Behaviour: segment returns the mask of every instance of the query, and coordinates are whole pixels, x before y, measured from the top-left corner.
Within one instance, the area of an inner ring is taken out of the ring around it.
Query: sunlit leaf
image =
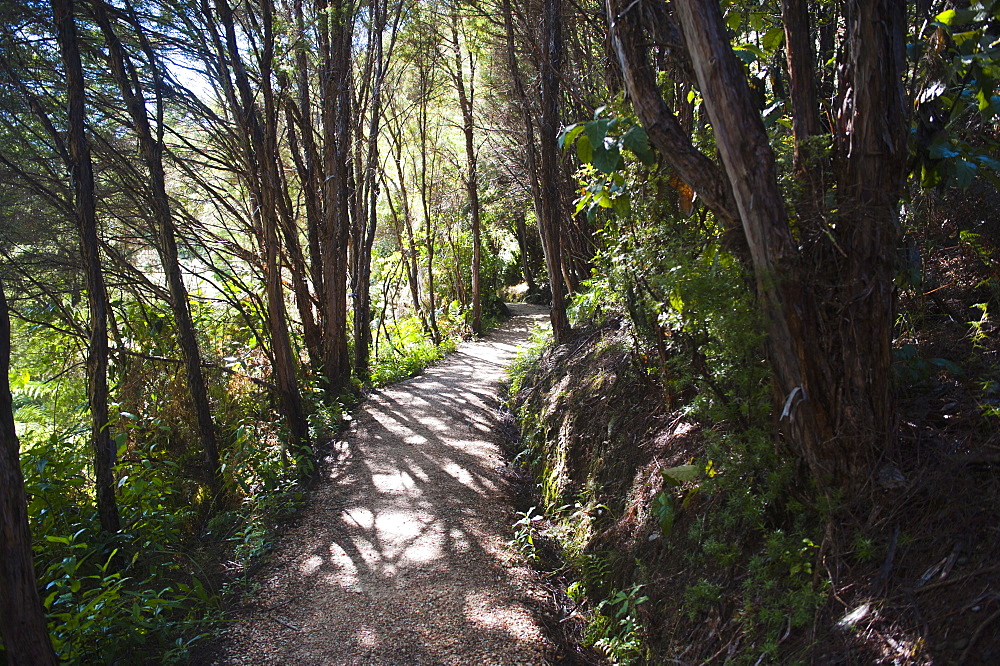
[[[784,42],[785,36],[783,28],[779,27],[767,31],[762,38],[761,43],[764,50],[770,53],[772,53],[778,49]]]
[[[571,145],[574,141],[585,129],[583,123],[577,123],[567,127],[560,135],[558,140],[560,149],[564,149],[569,145]]]
[[[593,161],[593,151],[592,144],[587,134],[583,134],[576,142],[577,154],[580,161],[585,164],[591,164]]]

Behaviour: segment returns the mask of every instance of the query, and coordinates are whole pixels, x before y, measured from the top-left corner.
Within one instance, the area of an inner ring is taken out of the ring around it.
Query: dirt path
[[[531,610],[541,593],[528,570],[516,564],[508,547],[514,515],[505,461],[499,448],[500,430],[496,392],[503,365],[510,361],[536,321],[545,321],[544,308],[514,304],[514,318],[483,342],[463,343],[458,351],[420,376],[378,392],[363,404],[347,434],[338,442],[328,467],[329,481],[322,483],[298,525],[285,535],[260,580],[262,585],[249,613],[227,631],[226,649],[218,664],[355,664],[359,665],[460,664],[547,664],[556,652]]]

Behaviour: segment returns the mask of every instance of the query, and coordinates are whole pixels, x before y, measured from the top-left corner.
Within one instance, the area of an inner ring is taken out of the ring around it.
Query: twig
[[[873,594],[877,594],[887,582],[889,574],[892,568],[894,558],[896,551],[900,529],[898,524],[897,524],[883,565],[877,577],[873,586]]]
[[[1000,569],[1000,565],[991,565],[993,566],[984,567],[968,574],[954,578],[943,580],[920,587],[911,591],[914,593],[921,593],[946,585],[963,581],[981,574]]]
[[[301,629],[273,615],[269,615],[268,617],[273,620],[277,623],[287,628],[297,631],[301,631]]]

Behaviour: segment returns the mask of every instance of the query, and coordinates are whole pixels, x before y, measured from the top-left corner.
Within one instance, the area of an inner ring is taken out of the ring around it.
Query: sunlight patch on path
[[[527,569],[513,566],[508,544],[514,515],[510,502],[510,483],[498,440],[500,431],[495,390],[504,366],[513,356],[542,310],[518,305],[521,315],[485,341],[463,343],[456,352],[418,377],[377,392],[364,403],[328,458],[328,481],[316,490],[311,506],[274,555],[271,573],[256,604],[257,611],[230,629],[231,648],[220,663],[245,664],[361,664],[368,666],[411,664],[545,664],[552,647],[525,599],[532,598]]]

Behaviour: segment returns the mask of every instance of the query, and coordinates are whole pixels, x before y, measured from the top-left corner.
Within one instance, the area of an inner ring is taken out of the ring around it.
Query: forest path
[[[504,366],[512,359],[535,323],[548,320],[543,307],[513,304],[513,318],[482,341],[462,343],[457,351],[419,376],[376,392],[364,402],[324,466],[324,478],[297,525],[286,533],[259,579],[260,587],[248,611],[227,630],[224,650],[217,664],[349,664],[366,665],[455,664],[494,665],[550,663],[556,652],[533,612],[542,593],[530,570],[518,564],[508,545],[514,516],[512,482],[500,446],[502,437],[497,390]]]

